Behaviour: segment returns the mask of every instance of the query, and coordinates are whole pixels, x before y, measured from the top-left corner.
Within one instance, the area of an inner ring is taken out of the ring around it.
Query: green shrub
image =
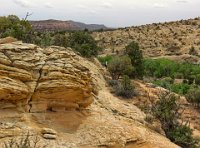
[[[195,79],[195,76],[191,75],[187,77],[188,81],[188,84],[193,84]]]
[[[27,36],[32,30],[32,28],[29,22],[25,20],[20,20],[17,16],[13,15],[9,15],[6,17],[7,16],[1,17],[0,18],[0,38],[7,37],[7,36],[11,36],[20,40],[26,41],[28,39]]]
[[[170,89],[171,84],[170,83],[170,82],[163,80],[157,80],[152,83],[158,86],[162,87],[166,89]]]
[[[194,77],[200,73],[200,68],[199,66],[187,63],[180,63],[166,59],[160,58],[162,59],[145,59],[144,62],[145,76],[147,76],[159,78],[166,77],[177,78],[181,78],[188,79],[192,84],[192,78],[194,81]]]
[[[195,84],[200,85],[200,74],[198,74],[197,76],[196,74],[195,80]]]
[[[192,137],[193,133],[192,129],[187,125],[186,124],[184,125],[180,125],[175,127],[171,130],[168,132],[167,133],[167,137],[170,137],[171,141],[175,143],[183,148],[198,148],[197,143],[197,141]]]
[[[98,59],[101,63],[101,64],[106,66],[106,63],[109,64],[113,57],[114,56],[108,55],[104,56],[106,57],[98,57]]]
[[[136,95],[135,94],[135,93],[133,85],[131,83],[130,78],[126,75],[124,75],[122,79],[121,83],[114,88],[115,90],[116,95],[121,96],[125,98],[131,98]]]
[[[126,46],[125,53],[128,54],[129,58],[130,57],[132,65],[133,65],[135,69],[132,74],[132,77],[138,78],[142,79],[144,74],[143,58],[142,50],[139,49],[139,47],[138,43],[137,43],[133,41],[134,42],[132,42],[128,45]]]
[[[117,56],[115,58],[114,56],[110,62],[109,62],[108,66],[108,70],[110,73],[112,77],[112,79],[116,79],[115,80],[119,79],[120,76],[125,75],[129,75],[133,72],[134,68],[131,63],[131,61],[129,57],[127,56],[120,56],[122,57]]]
[[[69,45],[68,40],[68,39],[66,35],[64,33],[64,35],[60,33],[56,34],[55,34],[53,38],[54,45],[58,46],[67,47],[68,47],[68,43]]]
[[[131,82],[130,78],[126,75],[123,76],[121,81],[117,80],[107,80],[107,81],[110,87],[111,85],[112,89],[112,92],[116,94],[118,96],[120,96],[126,98],[131,98],[136,95],[135,90],[134,92],[134,87]]]
[[[99,53],[98,52],[102,50],[99,46],[98,48],[96,41],[93,38],[88,32],[78,31],[77,32],[71,33],[69,37],[69,46],[71,47],[80,53],[82,56],[87,57],[95,56]]]
[[[197,88],[190,89],[186,96],[187,100],[195,105],[200,106],[200,88],[197,87]]]
[[[114,87],[118,86],[119,85],[119,81],[118,80],[114,80],[112,79],[107,81],[109,85],[109,86]]]
[[[173,84],[170,86],[170,90],[173,92],[174,92],[178,94],[184,95],[187,94],[187,93],[191,87],[189,84],[181,83],[183,84]]]
[[[45,33],[41,35],[40,46],[45,47],[53,45],[53,40],[50,33]]]
[[[184,79],[183,82],[185,84],[189,83],[188,82],[188,80]]]
[[[197,142],[192,136],[192,131],[188,125],[186,124],[183,125],[183,124],[179,122],[181,116],[180,111],[180,107],[176,102],[178,98],[173,94],[167,93],[163,94],[162,94],[159,99],[156,103],[157,104],[153,105],[152,110],[155,117],[159,119],[162,125],[162,129],[164,130],[166,135],[171,141],[184,148],[196,148],[197,146]]]

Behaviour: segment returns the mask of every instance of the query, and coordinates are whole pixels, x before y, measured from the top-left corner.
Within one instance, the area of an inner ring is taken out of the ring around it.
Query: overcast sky
[[[177,20],[198,17],[196,16],[200,16],[200,0],[0,0],[0,16],[4,15],[13,14],[17,15],[21,18],[25,17],[26,12],[30,12],[34,14],[28,18],[31,20],[54,19],[67,20],[71,20],[78,21],[86,23],[91,23],[104,24],[110,27],[120,27],[145,24],[156,22],[161,22],[173,20]]]

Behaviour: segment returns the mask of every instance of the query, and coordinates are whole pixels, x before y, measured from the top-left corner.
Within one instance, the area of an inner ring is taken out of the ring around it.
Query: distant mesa
[[[104,29],[104,30],[109,28],[104,25],[94,24],[87,24],[79,22],[71,21],[65,21],[49,19],[49,20],[30,21],[28,22],[30,22],[32,26],[35,31],[61,31],[78,30],[82,30],[87,29],[91,31],[94,30]]]

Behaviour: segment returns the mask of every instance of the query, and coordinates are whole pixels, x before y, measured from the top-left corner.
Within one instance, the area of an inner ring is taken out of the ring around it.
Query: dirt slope
[[[139,43],[140,47],[143,51],[144,55],[147,57],[173,56],[179,57],[180,55],[191,61],[191,62],[199,64],[200,63],[199,59],[200,55],[200,18],[195,18],[197,19],[192,19],[172,22],[152,24],[133,27],[129,27],[115,30],[114,31],[98,32],[93,32],[93,37],[98,41],[99,45],[106,49],[103,54],[114,54],[118,51],[123,52],[125,46],[131,42],[131,41],[135,41]],[[194,52],[190,53],[190,49],[194,46]]]

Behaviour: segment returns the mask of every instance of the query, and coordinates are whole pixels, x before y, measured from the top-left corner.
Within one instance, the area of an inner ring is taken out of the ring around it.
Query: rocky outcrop
[[[92,96],[91,78],[89,70],[85,67],[81,65],[79,61],[79,57],[70,49],[61,48],[55,47],[50,47],[46,49],[42,49],[37,46],[30,44],[23,44],[19,42],[15,42],[11,43],[5,44],[0,44],[0,109],[15,108],[18,110],[28,112],[44,112],[48,110],[55,111],[63,111],[67,110],[84,108],[91,104],[93,99]]]
[[[51,47],[44,49],[34,45],[16,42],[0,44],[0,147],[4,147],[4,142],[9,143],[9,140],[14,138],[14,140],[19,141],[28,133],[33,144],[36,136],[42,148],[44,146],[50,148],[55,147],[59,148],[78,147],[118,147],[122,148],[137,147],[174,148],[178,147],[165,137],[155,131],[150,129],[144,119],[145,115],[141,110],[127,100],[122,100],[116,97],[111,94],[104,78],[106,71],[98,62],[97,60],[89,61],[75,54],[72,50],[59,47]]]

